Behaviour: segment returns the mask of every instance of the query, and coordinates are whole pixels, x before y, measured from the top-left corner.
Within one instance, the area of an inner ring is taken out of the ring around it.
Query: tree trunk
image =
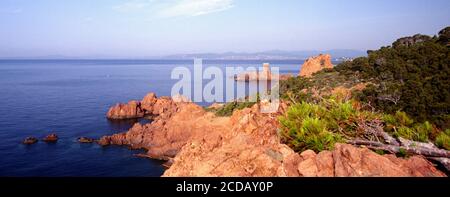
[[[401,137],[398,138],[402,146],[409,147],[414,147],[428,149],[439,150],[439,148],[437,147],[432,143],[431,142],[427,143],[413,141],[405,139]]]
[[[387,145],[380,142],[369,141],[361,140],[354,140],[347,142],[354,145],[363,145],[370,149],[387,151],[393,153],[400,153],[404,151],[406,153],[411,154],[422,155],[428,157],[439,157],[450,158],[450,151],[448,151],[440,149],[430,149],[422,147],[409,147],[403,146]]]
[[[390,145],[398,146],[400,145],[396,139],[384,131],[383,127],[383,123],[379,120],[374,120],[370,121],[362,121],[357,125],[367,134],[369,134],[377,137],[381,137],[386,143]]]

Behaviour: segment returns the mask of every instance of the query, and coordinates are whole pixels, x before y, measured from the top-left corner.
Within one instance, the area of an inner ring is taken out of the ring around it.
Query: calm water
[[[125,131],[131,127],[132,123],[123,122],[119,123],[110,122],[104,117],[110,106],[118,102],[126,102],[133,99],[139,100],[149,92],[154,92],[161,96],[169,96],[173,84],[178,81],[170,79],[172,69],[178,66],[187,66],[192,69],[192,61],[168,61],[144,60],[140,61],[122,60],[15,60],[0,60],[0,176],[155,176],[159,176],[164,172],[160,162],[148,159],[138,158],[132,155],[141,151],[132,151],[122,147],[107,147],[103,148],[94,144],[80,144],[75,141],[80,135],[95,138]],[[57,133],[61,139],[55,144],[46,144],[42,142],[30,146],[22,145],[22,140],[28,136],[43,137],[50,133]],[[302,61],[269,61],[272,66],[279,66],[282,73],[298,73]],[[251,61],[209,61],[203,66],[261,66],[263,62]]]

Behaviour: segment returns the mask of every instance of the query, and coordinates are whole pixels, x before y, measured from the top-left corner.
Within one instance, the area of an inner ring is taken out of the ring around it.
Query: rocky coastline
[[[260,102],[246,108],[233,111],[231,116],[220,116],[209,110],[222,108],[226,104],[214,104],[207,108],[198,105],[181,96],[169,97],[157,97],[155,93],[149,93],[140,101],[133,100],[125,104],[121,103],[111,106],[106,115],[109,120],[122,120],[144,118],[150,119],[151,123],[137,123],[126,132],[101,137],[99,140],[86,137],[81,137],[76,140],[80,143],[96,143],[102,146],[115,145],[126,146],[132,149],[145,149],[146,153],[135,156],[166,161],[164,165],[167,169],[164,173],[163,177],[350,177],[446,177],[446,173],[438,169],[435,163],[444,163],[444,167],[448,167],[448,158],[434,158],[446,160],[434,160],[419,154],[404,158],[398,157],[394,154],[379,154],[369,149],[372,144],[363,144],[351,142],[334,144],[334,149],[317,152],[310,150],[297,152],[282,142],[280,135],[280,126],[279,117],[285,114],[291,105],[289,101],[283,100],[274,114],[261,113],[260,109],[265,106],[265,102]],[[300,72],[300,76],[307,77],[314,73],[331,66],[331,58],[328,54],[307,59]],[[57,134],[50,134],[42,140],[48,143],[55,143],[58,139]],[[24,140],[23,144],[31,145],[38,142],[37,138],[29,137]],[[433,145],[433,149],[448,156],[448,151],[438,149]]]
[[[214,113],[208,112],[202,107],[190,102],[177,102],[167,97],[158,98],[151,92],[141,102],[153,117],[153,122],[146,124],[137,123],[127,132],[103,137],[97,142],[101,145],[119,145],[128,146],[134,149],[147,149],[147,154],[139,156],[168,161],[167,168],[163,176],[170,177],[186,176],[239,177],[272,176],[291,177],[336,177],[359,176],[422,176],[427,177],[446,176],[444,172],[439,171],[431,162],[421,156],[414,156],[406,159],[397,157],[393,155],[380,155],[364,147],[338,143],[333,151],[325,151],[318,153],[310,150],[299,153],[294,152],[290,147],[281,143],[278,134],[279,125],[277,117],[285,112],[288,104],[283,102],[276,114],[263,114],[259,112],[260,104],[257,104],[250,108],[235,111],[231,117],[216,117]],[[123,104],[112,107],[108,113],[108,117],[119,117],[128,118],[130,114],[138,109],[134,103],[128,106]]]
[[[424,157],[419,155],[406,158],[400,158],[393,154],[380,155],[363,146],[337,143],[332,151],[315,152],[311,150],[298,153],[280,140],[279,131],[280,125],[278,117],[286,113],[290,103],[283,101],[276,113],[268,114],[259,113],[264,102],[258,103],[251,107],[234,111],[230,117],[220,117],[200,106],[180,97],[173,98],[165,97],[158,98],[154,93],[150,93],[140,101],[131,101],[127,104],[118,104],[110,108],[107,114],[108,119],[123,119],[149,117],[153,120],[146,124],[137,123],[127,132],[102,137],[97,143],[103,146],[112,145],[128,146],[133,149],[145,149],[148,153],[138,156],[167,161],[165,165],[167,169],[162,176],[169,177],[199,177],[261,177],[346,177],[350,176],[401,177],[417,176],[422,177],[441,177],[447,175],[437,169],[435,165]],[[300,72],[300,76],[307,77],[325,68],[332,67],[330,55],[322,55],[308,59]],[[212,108],[220,106],[214,104]]]

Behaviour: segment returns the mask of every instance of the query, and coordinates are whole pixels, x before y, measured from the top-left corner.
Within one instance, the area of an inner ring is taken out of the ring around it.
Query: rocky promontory
[[[163,176],[295,176],[324,176],[328,177],[341,176],[445,176],[445,174],[436,169],[433,164],[421,156],[414,156],[406,159],[398,158],[394,155],[380,155],[366,148],[345,144],[336,144],[334,150],[317,153],[309,150],[298,154],[288,146],[282,143],[279,136],[279,126],[278,117],[284,113],[288,107],[288,103],[281,103],[278,112],[270,114],[260,113],[261,104],[256,104],[252,107],[234,111],[232,117],[219,117],[200,106],[182,99],[173,99],[166,97],[157,98],[155,94],[149,94],[137,105],[115,105],[108,113],[108,117],[129,118],[129,113],[125,109],[137,109],[145,115],[152,115],[153,121],[147,124],[136,123],[128,132],[102,137],[98,143],[102,145],[124,145],[134,148],[142,148],[147,150],[147,157],[164,160],[170,160],[171,165]]]
[[[141,118],[145,116],[153,116],[157,115],[164,116],[170,115],[176,109],[175,102],[173,102],[172,98],[168,97],[162,97],[157,99],[155,93],[150,93],[144,97],[142,101],[131,101],[126,104],[121,103],[117,104],[113,107],[111,107],[107,113],[107,119],[119,120],[128,119]]]

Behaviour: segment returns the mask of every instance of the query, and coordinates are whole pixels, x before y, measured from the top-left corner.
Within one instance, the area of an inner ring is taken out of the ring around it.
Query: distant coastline
[[[10,56],[0,57],[0,60],[152,60],[191,61],[194,59],[198,58],[210,61],[283,61],[304,61],[309,57],[321,54],[329,54],[334,57],[333,61],[339,61],[357,57],[366,56],[366,52],[361,50],[339,49],[334,50],[322,50],[324,51],[316,50],[294,51],[287,51],[275,50],[262,52],[248,53],[229,52],[225,53],[201,53],[181,54],[177,54],[161,56],[147,56],[125,57],[106,55],[78,56],[55,55],[43,56],[33,56],[28,57],[24,56],[18,57]]]

